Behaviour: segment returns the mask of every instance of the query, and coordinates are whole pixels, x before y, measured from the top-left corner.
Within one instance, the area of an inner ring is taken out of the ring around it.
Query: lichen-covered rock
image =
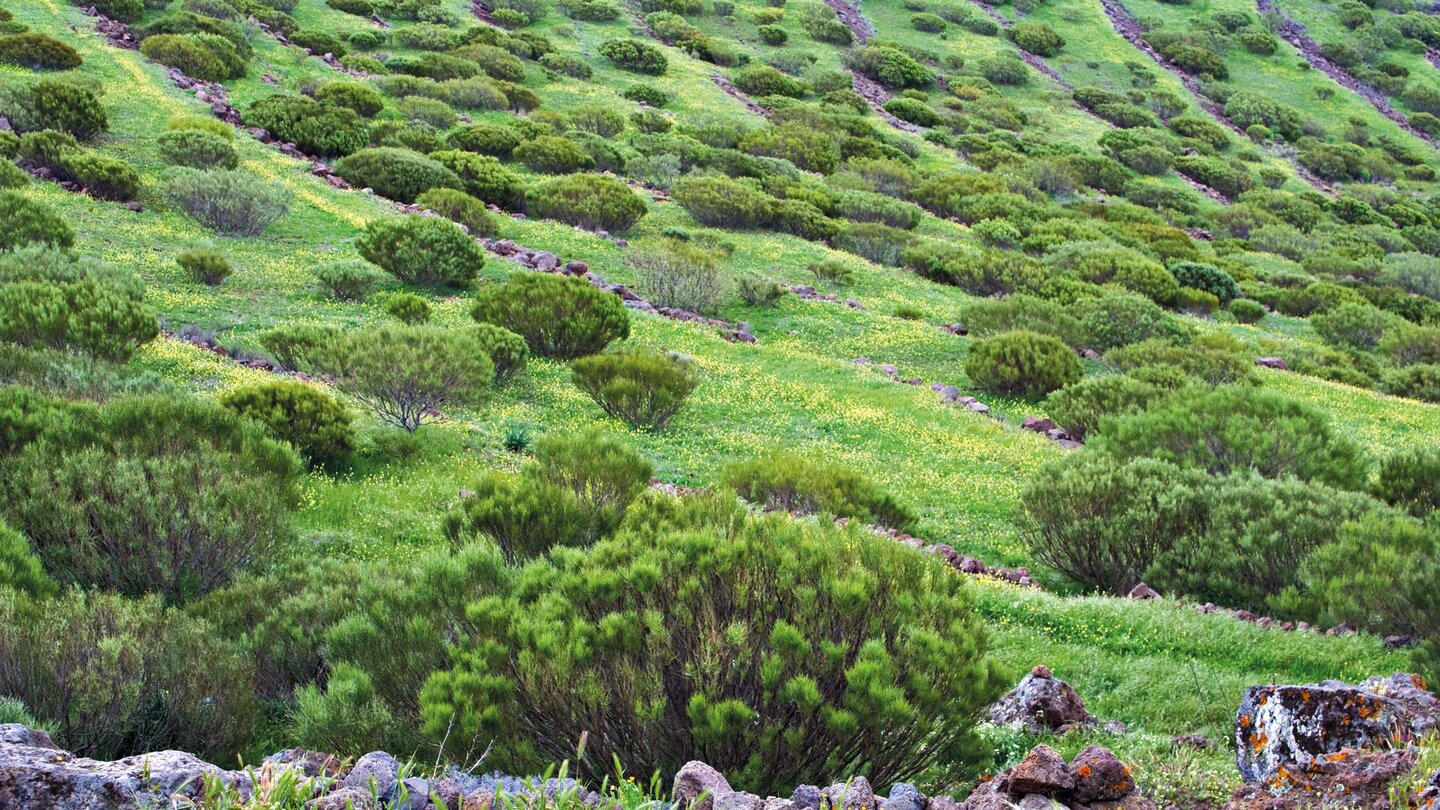
[[[1054,677],[1047,667],[1037,666],[995,704],[989,709],[990,720],[998,725],[1019,726],[1033,733],[1053,732],[1064,727],[1082,725],[1092,720],[1078,694],[1069,684]]]
[[[1246,785],[1236,791],[1226,806],[1226,810],[1308,810],[1312,808],[1344,807],[1350,810],[1391,810],[1390,784],[1414,769],[1416,754],[1410,750],[1372,751],[1346,750],[1322,755],[1303,768],[1282,766],[1270,783]]]
[[[846,810],[873,810],[876,806],[875,794],[868,780],[862,776],[858,776],[846,782],[836,783],[825,789],[823,793],[828,807]]]
[[[713,804],[714,810],[763,810],[764,800],[758,795],[741,791],[733,791],[718,794],[713,797]]]
[[[207,777],[228,785],[243,795],[251,783],[242,773],[227,771],[184,752],[163,751],[111,761],[100,761],[76,757],[68,752],[49,747],[0,743],[0,808],[44,808],[48,810],[133,810],[144,807],[168,807],[175,796],[194,798],[202,791]],[[38,741],[48,741],[49,737],[38,733],[29,738]],[[7,732],[7,738],[19,738],[20,733],[12,730]]]
[[[912,784],[897,781],[891,788],[888,798],[883,801],[884,810],[926,810],[926,797]]]
[[[388,753],[378,751],[365,754],[355,764],[341,782],[342,786],[372,792],[378,796],[386,796],[394,789],[398,781],[400,763]]]
[[[341,787],[326,795],[310,801],[305,806],[306,810],[376,810],[377,804],[369,791],[348,787]]]
[[[0,724],[0,745],[15,745],[36,748],[53,749],[57,748],[49,734],[42,730],[33,729],[20,724]]]
[[[800,810],[818,810],[823,797],[819,788],[813,785],[800,785],[795,788],[790,799]]]
[[[715,795],[734,792],[725,777],[712,767],[703,762],[692,760],[684,765],[676,774],[673,784],[673,794],[679,807],[691,810],[713,810]]]
[[[1097,746],[1087,746],[1070,763],[1069,772],[1073,779],[1074,787],[1071,795],[1080,802],[1105,801],[1114,801],[1122,799],[1136,790],[1136,784],[1128,768],[1107,749]]]
[[[1386,748],[1415,738],[1435,726],[1434,697],[1425,692],[1418,676],[1393,676],[1368,683],[1391,692],[1387,695],[1361,686],[1335,682],[1307,685],[1275,685],[1250,687],[1245,693],[1236,720],[1237,767],[1246,783],[1272,783],[1284,767],[1304,769],[1321,757],[1348,749]]]
[[[1041,794],[1045,796],[1051,796],[1074,787],[1074,779],[1068,771],[1064,758],[1053,749],[1044,745],[1038,745],[1017,765],[1011,771],[1009,789],[1012,793],[1023,795],[1028,794]]]

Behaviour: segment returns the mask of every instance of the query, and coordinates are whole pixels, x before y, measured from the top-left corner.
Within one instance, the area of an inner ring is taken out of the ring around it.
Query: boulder
[[[818,810],[823,798],[819,787],[811,785],[799,785],[793,791],[790,800],[796,807],[802,810]]]
[[[375,795],[383,797],[388,795],[397,784],[401,763],[388,753],[378,751],[365,754],[355,764],[341,782],[341,786],[367,791],[373,791]]]
[[[1060,803],[1050,796],[1038,794],[1029,794],[1022,797],[1014,807],[1018,810],[1071,810],[1068,806]]]
[[[350,787],[342,787],[324,796],[307,802],[305,806],[306,810],[376,810],[376,802],[369,791]]]
[[[483,789],[476,789],[465,796],[463,803],[461,806],[462,810],[491,810],[495,800],[493,792]]]
[[[884,810],[926,810],[926,797],[912,784],[897,781],[891,788],[888,798],[883,802]]]
[[[1136,784],[1128,768],[1107,749],[1097,746],[1087,746],[1070,763],[1069,772],[1074,782],[1073,797],[1081,802],[1087,803],[1095,801],[1113,801],[1122,799],[1136,790]]]
[[[957,810],[1014,810],[1014,803],[1010,794],[1006,788],[1008,781],[1003,774],[980,784],[972,794],[959,804]]]
[[[1032,733],[1052,732],[1066,726],[1082,725],[1090,722],[1091,718],[1078,694],[1065,682],[1054,677],[1048,668],[1038,666],[988,710],[991,721],[999,725],[1018,726]]]
[[[877,804],[874,792],[868,780],[861,775],[844,782],[834,784],[822,791],[828,807],[838,810],[872,810]]]
[[[732,791],[727,793],[719,793],[713,797],[713,810],[763,810],[765,802],[758,795],[741,791]]]
[[[1390,784],[1410,772],[1415,767],[1416,755],[1412,750],[1366,751],[1351,749],[1323,755],[1304,768],[1281,768],[1268,783],[1245,785],[1235,791],[1226,806],[1226,810],[1308,810],[1312,808],[1344,807],[1353,810],[1391,810]],[[1427,807],[1423,791],[1412,806]]]
[[[1237,767],[1246,783],[1271,782],[1284,770],[1304,769],[1321,758],[1347,749],[1387,748],[1416,738],[1434,729],[1440,705],[1418,676],[1399,674],[1355,685],[1332,681],[1308,685],[1278,685],[1252,686],[1245,692],[1236,720]]]
[[[1255,364],[1260,367],[1268,368],[1278,370],[1288,370],[1288,364],[1282,358],[1276,357],[1260,357],[1255,360]]]
[[[25,746],[33,748],[52,749],[58,750],[48,733],[42,730],[33,729],[20,724],[0,724],[0,745],[8,745]]]
[[[308,750],[303,748],[291,748],[276,753],[264,758],[262,762],[292,768],[306,777],[324,776],[329,777],[338,776],[342,771],[340,759],[332,754]]]
[[[0,808],[45,808],[49,810],[134,810],[151,807],[169,807],[174,796],[195,798],[202,792],[207,776],[228,785],[242,795],[247,794],[251,783],[244,774],[225,770],[186,753],[175,751],[160,751],[113,761],[100,761],[77,757],[52,745],[40,746],[0,742]],[[7,725],[5,738],[49,742],[48,735],[32,730],[27,734]]]
[[[446,810],[461,810],[463,803],[463,790],[458,780],[450,777],[440,778],[433,788],[434,797],[437,801],[437,806],[442,807]]]
[[[673,792],[675,800],[682,810],[713,810],[715,797],[723,793],[733,793],[732,789],[725,777],[712,767],[700,761],[693,760],[686,763],[676,774],[673,784]]]
[[[1129,598],[1145,600],[1157,599],[1161,598],[1161,594],[1143,582],[1141,582],[1129,591],[1128,596]]]
[[[1074,785],[1075,781],[1068,771],[1064,758],[1049,746],[1037,745],[1022,761],[1011,770],[1009,790],[1013,793],[1022,795],[1033,794],[1052,796],[1071,789]]]
[[[764,802],[762,806],[762,810],[797,810],[797,806],[792,800],[775,797],[769,797]]]

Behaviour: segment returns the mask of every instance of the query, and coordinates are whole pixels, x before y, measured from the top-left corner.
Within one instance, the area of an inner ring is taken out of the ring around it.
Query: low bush
[[[872,44],[863,48],[855,57],[855,70],[891,89],[919,88],[930,85],[934,80],[933,72],[899,49],[891,46]]]
[[[623,232],[633,226],[648,210],[645,202],[621,180],[609,176],[590,174],[573,174],[540,183],[526,190],[525,195],[526,208],[532,215],[556,220],[589,230],[604,230],[612,232]]]
[[[6,251],[28,245],[41,245],[62,248],[72,247],[74,243],[74,232],[66,221],[47,205],[16,190],[0,190],[0,251]]]
[[[83,61],[76,50],[69,45],[44,34],[33,32],[23,32],[12,34],[0,35],[0,63],[10,64],[33,70],[66,70],[79,67]]]
[[[747,274],[739,277],[736,283],[736,290],[741,299],[750,306],[769,307],[774,305],[789,292],[787,287],[776,280],[752,274]]]
[[[219,252],[204,250],[191,250],[180,253],[175,262],[193,280],[206,285],[219,285],[233,273],[233,267],[228,258]]]
[[[976,386],[986,391],[1036,400],[1055,390],[1079,381],[1082,371],[1078,358],[1073,350],[1056,338],[1032,332],[1008,332],[980,342],[972,347],[966,361],[966,374]]]
[[[211,34],[193,33],[189,34],[158,34],[147,37],[140,43],[140,50],[148,58],[165,66],[179,69],[189,76],[208,82],[219,82],[244,77],[248,61],[228,38]]]
[[[384,100],[378,92],[367,86],[353,81],[332,81],[317,87],[314,98],[322,103],[347,108],[366,118],[374,117],[384,109]]]
[[[1132,294],[1110,294],[1082,302],[1079,307],[1081,322],[1089,348],[1101,351],[1145,340],[1157,338],[1178,342],[1189,341],[1189,332],[1183,323],[1149,299]]]
[[[684,178],[674,185],[671,196],[686,212],[703,225],[734,229],[761,227],[773,218],[776,200],[752,186],[724,177],[693,176]]]
[[[225,236],[257,236],[276,220],[288,213],[291,197],[289,191],[283,187],[242,171],[208,170],[204,171],[181,168],[165,182],[165,192],[178,206],[203,226]]]
[[[1122,374],[1113,374],[1082,380],[1052,393],[1045,400],[1046,411],[1053,420],[1080,442],[1097,433],[1104,419],[1144,410],[1168,396],[1170,391],[1157,385]]]
[[[55,596],[61,588],[44,570],[41,562],[25,537],[0,521],[0,591],[7,589],[32,597],[47,598]]]
[[[383,308],[385,312],[405,324],[414,326],[427,323],[431,320],[433,309],[427,299],[415,293],[399,292],[386,297],[383,304]]]
[[[1086,334],[1080,322],[1060,303],[1024,294],[1015,294],[999,299],[979,300],[961,309],[960,319],[966,326],[970,334],[977,337],[991,337],[1005,332],[1028,331],[1053,336],[1071,346],[1081,346]]]
[[[653,75],[663,75],[668,67],[668,60],[659,48],[642,40],[634,39],[611,39],[601,44],[597,51],[617,67],[634,72]]]
[[[381,196],[405,203],[414,203],[421,194],[436,188],[458,189],[462,184],[460,178],[443,165],[422,155],[405,149],[379,147],[362,149],[344,157],[335,163],[335,171],[353,186],[370,188]]]
[[[762,25],[757,29],[757,33],[764,43],[771,46],[782,46],[788,42],[789,37],[788,33],[783,27],[776,25]]]
[[[700,382],[691,360],[673,354],[648,351],[622,351],[580,358],[572,365],[572,381],[608,414],[640,430],[661,430],[667,425]]]
[[[1211,293],[1223,304],[1227,304],[1238,296],[1240,290],[1233,277],[1228,273],[1213,265],[1187,261],[1176,263],[1169,268],[1171,273],[1182,286],[1196,289]]]
[[[365,122],[355,111],[345,107],[323,104],[303,96],[274,95],[255,102],[242,115],[246,124],[263,128],[279,139],[295,144],[303,153],[319,156],[342,156],[362,148],[368,143],[369,135]]]
[[[513,150],[514,157],[533,171],[548,174],[565,174],[589,170],[595,166],[595,160],[571,139],[556,135],[543,135],[522,143]]]
[[[451,171],[458,177],[465,192],[487,203],[503,207],[512,207],[520,197],[523,184],[521,178],[498,160],[493,157],[453,149],[433,152],[428,157]]]
[[[717,265],[717,257],[714,252],[673,240],[662,249],[633,253],[627,257],[627,264],[636,275],[640,288],[653,304],[703,314],[713,313],[719,306],[726,290],[725,279]]]
[[[1263,305],[1254,300],[1238,298],[1230,302],[1228,309],[1240,323],[1252,324],[1261,321],[1266,316],[1267,311]]]
[[[355,448],[355,434],[350,413],[341,402],[312,385],[292,380],[281,380],[231,389],[222,394],[219,401],[222,406],[244,417],[262,424],[274,438],[287,442],[314,466],[332,470],[341,469],[347,464]]]
[[[1113,349],[1105,354],[1106,361],[1117,369],[1132,373],[1145,368],[1175,370],[1212,386],[1240,383],[1255,384],[1259,382],[1253,362],[1252,350],[1235,338],[1222,332],[1201,335],[1187,345],[1178,345],[1163,339],[1153,338]]]
[[[1400,449],[1382,459],[1376,479],[1371,488],[1371,493],[1386,503],[1406,510],[1416,517],[1422,517],[1440,508],[1440,452],[1433,447]]]
[[[96,198],[121,202],[133,200],[139,191],[140,180],[137,172],[126,162],[94,152],[85,150],[72,152],[64,156],[61,165],[65,176],[83,187]]]
[[[357,242],[357,248],[363,258],[378,266],[405,283],[438,286],[461,286],[471,283],[485,262],[484,252],[474,241],[451,222],[435,217],[407,216],[377,219],[368,224]]]
[[[478,122],[473,124],[464,125],[447,136],[447,143],[451,148],[486,155],[500,157],[508,156],[521,142],[521,137],[514,127],[486,122]]]
[[[827,514],[903,531],[913,527],[915,515],[877,483],[844,465],[826,463],[786,452],[774,452],[730,465],[722,474],[722,482],[746,500],[767,510],[806,515]]]
[[[602,352],[612,341],[628,339],[630,332],[629,316],[619,296],[596,289],[583,279],[549,274],[521,273],[513,276],[506,283],[484,287],[479,293],[472,313],[476,320],[504,328],[521,336],[536,355],[566,360]]]
[[[340,260],[319,265],[311,270],[321,288],[332,298],[342,301],[362,301],[377,287],[386,280],[386,276],[371,264],[360,260]]]
[[[501,327],[486,323],[480,323],[474,327],[473,332],[482,349],[494,364],[496,381],[502,383],[512,378],[524,368],[529,354],[529,349],[525,341],[521,336]]]
[[[232,140],[207,131],[192,129],[168,130],[158,136],[157,142],[162,158],[171,164],[196,169],[215,169],[234,170],[239,164],[239,157]]]
[[[40,80],[29,87],[25,104],[26,110],[34,119],[34,128],[64,131],[82,141],[89,140],[109,130],[108,118],[96,95],[89,89],[66,81]]]
[[[416,197],[415,203],[423,209],[432,211],[464,227],[471,236],[494,236],[498,227],[496,221],[487,208],[485,202],[461,191],[451,188],[433,188]]]
[[[1058,55],[1065,45],[1065,40],[1051,28],[1041,23],[1020,22],[1010,29],[1009,36],[1021,50],[1043,57],[1052,57]]]
[[[540,64],[549,70],[575,79],[588,80],[593,77],[593,69],[587,61],[578,57],[556,53],[549,53],[540,58]]]
[[[1432,403],[1440,403],[1440,364],[1416,364],[1387,373],[1382,380],[1382,387],[1388,394],[1410,398]]]

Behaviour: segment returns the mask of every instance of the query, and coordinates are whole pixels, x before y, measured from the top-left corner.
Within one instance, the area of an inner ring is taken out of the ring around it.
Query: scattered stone
[[[867,779],[862,776],[857,776],[846,782],[833,784],[821,792],[828,806],[837,810],[873,810],[876,806],[875,795]]]
[[[1067,725],[1081,725],[1091,722],[1091,718],[1078,694],[1064,681],[1054,678],[1050,670],[1043,666],[1037,666],[1015,687],[990,708],[989,717],[995,724],[1011,726],[1017,725],[1033,733],[1053,732]]]
[[[322,797],[309,801],[305,806],[306,810],[376,810],[376,803],[370,792],[347,787],[341,788]]]
[[[883,802],[884,810],[926,810],[925,804],[926,798],[914,785],[902,782],[896,782],[891,788],[888,798]],[[766,810],[771,810],[767,806]]]
[[[693,760],[688,762],[676,773],[673,784],[673,794],[679,806],[693,810],[713,810],[716,795],[734,792],[725,777],[712,767],[702,762]],[[701,800],[701,794],[708,794]]]
[[[1235,791],[1225,810],[1311,810],[1315,808],[1345,807],[1354,810],[1391,810],[1390,783],[1412,771],[1417,755],[1411,750],[1381,751],[1364,751],[1348,749],[1324,755],[1303,768],[1285,768],[1265,783],[1245,785]],[[1430,807],[1423,791],[1411,807]]]
[[[1048,797],[1073,788],[1075,783],[1074,778],[1068,773],[1065,760],[1053,749],[1044,745],[1037,745],[1022,761],[1011,770],[1009,788],[1011,792],[1019,794],[1041,794]]]
[[[1172,747],[1179,748],[1192,748],[1201,750],[1208,749],[1212,744],[1210,739],[1206,735],[1195,733],[1174,736],[1172,739]]]
[[[1279,370],[1288,370],[1288,364],[1282,358],[1276,357],[1260,357],[1255,360],[1256,366]]]
[[[1136,784],[1128,768],[1107,749],[1097,746],[1088,746],[1080,752],[1070,764],[1069,771],[1074,780],[1073,797],[1082,802],[1105,801],[1116,801],[1135,791]]]
[[[1129,598],[1145,600],[1161,599],[1161,594],[1143,582],[1140,582],[1127,594]]]
[[[401,764],[389,753],[377,751],[366,754],[358,760],[341,782],[342,786],[371,791],[380,796],[385,796],[396,786]]]
[[[811,785],[799,785],[793,791],[790,800],[799,810],[818,810],[823,797],[819,787]]]
[[[495,803],[495,797],[493,792],[483,789],[477,789],[466,795],[461,810],[492,810],[492,807]]]
[[[733,791],[726,793],[722,793],[713,797],[713,804],[714,810],[763,810],[765,803],[758,795],[741,791]]]

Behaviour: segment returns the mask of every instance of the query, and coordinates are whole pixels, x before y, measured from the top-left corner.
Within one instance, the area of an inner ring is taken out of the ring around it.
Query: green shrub
[[[503,207],[513,206],[521,196],[522,180],[496,158],[458,150],[444,150],[430,153],[429,158],[439,163],[458,177],[465,192],[487,203]]]
[[[1017,86],[1026,84],[1029,77],[1029,67],[1018,58],[1011,55],[1002,55],[994,57],[988,57],[977,61],[976,67],[981,76],[986,80],[994,84],[1005,86]]]
[[[198,282],[208,285],[217,285],[221,283],[233,273],[233,267],[227,257],[215,251],[199,250],[189,250],[177,255],[176,262],[189,277]]]
[[[736,284],[737,293],[744,302],[750,306],[769,307],[774,305],[789,292],[787,287],[776,280],[752,274],[745,274],[738,278]]]
[[[42,80],[30,85],[26,105],[27,111],[34,119],[36,129],[46,129],[66,132],[81,140],[89,140],[109,130],[108,118],[96,95],[88,89],[66,81]]]
[[[48,571],[68,584],[116,591],[131,596],[157,592],[170,601],[184,601],[225,584],[241,569],[280,550],[293,536],[290,524],[298,462],[288,448],[263,436],[260,430],[214,404],[193,397],[156,396],[115,400],[87,414],[88,429],[76,431],[60,418],[42,436],[3,462],[4,518],[29,538]]]
[[[0,658],[10,663],[0,675],[0,693],[18,698],[42,723],[51,724],[68,749],[81,756],[115,759],[140,750],[182,749],[215,760],[235,755],[252,744],[251,733],[260,709],[251,685],[253,674],[248,661],[203,621],[163,605],[159,598],[131,600],[116,594],[69,592],[56,599],[37,600],[12,592],[0,596]]]
[[[82,59],[74,48],[47,35],[34,32],[23,32],[14,34],[0,35],[0,63],[10,64],[34,70],[66,70],[78,67],[82,64]]]
[[[1257,301],[1237,298],[1231,301],[1228,309],[1240,323],[1252,324],[1261,321],[1267,314],[1265,307]]]
[[[211,34],[196,33],[192,34],[158,34],[147,37],[141,42],[140,50],[148,58],[165,66],[179,69],[187,75],[204,81],[219,82],[244,77],[246,70],[247,59],[239,53],[231,41],[223,37]]]
[[[887,266],[899,265],[904,248],[913,240],[911,234],[905,230],[894,228],[878,222],[861,222],[848,224],[831,240],[834,248],[855,254],[875,263]]]
[[[66,221],[47,205],[16,190],[0,190],[0,252],[27,245],[46,245],[61,248],[68,248],[74,245],[74,233]]]
[[[45,572],[41,562],[25,537],[0,520],[0,592],[9,589],[36,598],[54,597],[60,590],[54,579]]]
[[[1226,333],[1209,333],[1197,337],[1190,344],[1178,345],[1163,339],[1153,338],[1110,350],[1105,356],[1106,361],[1119,370],[1133,373],[1143,368],[1158,368],[1178,371],[1212,386],[1236,383],[1258,384],[1250,348]]]
[[[368,224],[357,242],[357,248],[363,258],[380,267],[405,283],[435,286],[461,286],[471,283],[485,262],[484,252],[474,241],[451,222],[436,217],[406,216],[377,219]]]
[[[1248,174],[1221,160],[1201,156],[1183,155],[1175,159],[1174,164],[1176,171],[1210,187],[1226,197],[1233,198],[1240,195],[1254,187],[1253,179]]]
[[[917,226],[923,218],[923,210],[914,204],[883,195],[860,191],[846,191],[839,194],[836,212],[838,216],[857,222],[877,222],[894,228],[911,229]]]
[[[670,197],[697,221],[704,225],[734,229],[759,227],[769,222],[773,215],[776,202],[773,198],[752,186],[724,177],[693,176],[684,178],[675,184]]]
[[[398,112],[409,122],[415,125],[443,131],[454,126],[458,119],[454,110],[445,101],[419,96],[409,96],[398,101],[395,106]]]
[[[350,81],[332,81],[321,85],[315,92],[315,98],[322,103],[348,108],[365,118],[373,117],[383,110],[384,102],[380,94],[368,86]]]
[[[451,188],[432,188],[416,198],[415,203],[423,209],[432,211],[464,227],[471,236],[493,236],[497,230],[497,223],[483,201],[461,191]]]
[[[474,327],[473,332],[485,354],[490,357],[494,365],[496,381],[502,383],[512,378],[525,367],[529,352],[529,347],[521,336],[504,328],[487,323],[480,323]]]
[[[330,33],[311,29],[300,29],[288,35],[291,44],[296,47],[307,49],[315,54],[330,54],[337,58],[343,57],[348,53],[348,49],[342,40]]]
[[[361,260],[341,260],[317,265],[312,271],[320,286],[332,298],[342,301],[362,301],[378,286],[385,281],[386,276],[369,263]]]
[[[621,12],[619,6],[609,0],[562,0],[558,4],[562,12],[571,19],[598,23],[612,22],[620,18]]]
[[[65,155],[62,160],[63,175],[85,188],[95,198],[124,202],[135,198],[139,188],[139,174],[126,162],[89,151],[76,151]]]
[[[474,333],[431,326],[384,326],[362,331],[352,331],[332,340],[321,348],[319,364],[323,371],[336,375],[340,389],[365,404],[380,420],[413,433],[423,424],[442,419],[441,408],[454,404],[461,405],[476,399],[494,380],[494,366]]]
[[[436,188],[458,189],[462,184],[460,178],[439,162],[405,149],[380,147],[362,149],[344,157],[335,163],[335,172],[356,187],[369,187],[381,196],[405,203],[414,203],[421,194]]]
[[[670,354],[647,351],[622,351],[616,353],[595,355],[576,360],[572,368],[574,384],[594,400],[607,414],[624,421],[632,427],[644,430],[659,430],[665,427],[700,381],[690,360]]]
[[[27,187],[31,181],[31,176],[15,164],[7,160],[0,160],[0,190],[11,189],[21,189]]]
[[[292,323],[271,329],[261,334],[259,340],[263,348],[268,352],[288,371],[317,372],[329,346],[339,337],[341,331],[336,327],[305,323]]]
[[[218,398],[221,405],[241,416],[263,424],[274,438],[287,442],[314,466],[333,470],[344,468],[355,450],[355,432],[351,423],[353,417],[341,402],[312,385],[292,380],[281,380],[230,389]]]
[[[1440,508],[1440,452],[1432,447],[1403,449],[1393,452],[1381,461],[1378,476],[1371,489],[1372,494],[1386,503],[1406,510],[1416,517],[1422,517]]]
[[[757,33],[764,43],[771,46],[783,46],[788,41],[789,35],[783,27],[776,25],[762,25],[757,29]]]
[[[932,13],[919,13],[911,17],[911,24],[916,30],[928,33],[939,33],[944,31],[948,24],[944,18]]]
[[[745,67],[736,74],[734,80],[735,86],[743,92],[755,96],[783,96],[801,99],[809,90],[804,83],[783,73],[770,65],[759,64]]]
[[[231,142],[235,140],[234,126],[212,117],[197,115],[182,115],[171,118],[167,123],[166,131],[183,131],[196,130],[219,136]]]
[[[913,527],[915,515],[880,486],[865,476],[843,465],[825,463],[787,452],[773,452],[731,465],[722,473],[722,482],[746,500],[767,510],[805,515],[828,514],[904,531]]]
[[[239,166],[239,157],[232,140],[207,131],[192,129],[168,130],[158,136],[157,142],[162,158],[171,164],[196,169],[214,168],[232,170]]]
[[[292,143],[304,153],[320,156],[339,156],[349,154],[367,145],[369,135],[365,122],[355,111],[344,107],[323,104],[303,96],[274,95],[255,102],[244,112],[243,119],[246,124],[262,128],[281,140]]]
[[[556,220],[589,230],[604,230],[612,232],[623,232],[633,226],[648,210],[646,203],[622,181],[610,176],[590,174],[574,174],[546,181],[527,189],[525,193],[526,208],[532,215]]]
[[[453,149],[500,157],[508,156],[521,142],[521,136],[513,127],[485,122],[480,122],[463,126],[450,134],[447,138],[447,144]]]
[[[1005,332],[1029,331],[1052,336],[1071,346],[1078,346],[1083,343],[1085,334],[1080,322],[1062,304],[1026,294],[1014,294],[1004,298],[980,300],[968,305],[961,310],[960,319],[966,326],[970,334],[977,337],[991,337]]]
[[[1257,55],[1266,56],[1274,54],[1278,47],[1278,39],[1273,35],[1265,31],[1253,30],[1242,33],[1240,38],[1246,50]]]
[[[668,67],[668,60],[660,49],[642,40],[634,39],[611,39],[601,44],[598,49],[599,53],[620,68],[634,72],[653,75],[660,75],[665,73]]]
[[[430,303],[422,296],[412,293],[400,292],[389,295],[384,301],[383,308],[387,314],[408,325],[419,325],[429,322],[433,313]]]
[[[291,195],[284,187],[242,171],[209,170],[203,171],[183,168],[178,170],[165,182],[165,193],[180,207],[200,224],[224,236],[258,236],[273,222],[288,213]]]
[[[591,79],[593,75],[593,69],[588,62],[581,58],[559,53],[550,53],[542,57],[539,61],[543,66],[552,71],[574,79],[587,80]]]
[[[1057,338],[1032,332],[1008,332],[980,342],[972,347],[966,361],[966,373],[977,387],[992,392],[1037,400],[1052,391],[1077,382],[1083,374],[1076,353]]]
[[[625,261],[636,277],[638,286],[654,305],[704,314],[712,313],[718,309],[726,289],[725,277],[719,269],[717,252],[672,239],[663,249],[632,253]]]
[[[1195,262],[1178,262],[1170,267],[1170,272],[1182,286],[1200,290],[1214,294],[1221,304],[1226,304],[1235,299],[1239,292],[1238,286],[1233,278],[1226,272],[1212,265]]]
[[[1366,351],[1371,351],[1377,348],[1387,331],[1399,325],[1401,318],[1377,308],[1367,302],[1361,303],[1347,301],[1310,316],[1310,325],[1321,338],[1331,345]]]
[[[1156,338],[1179,342],[1189,340],[1189,332],[1179,320],[1149,299],[1140,296],[1127,294],[1111,294],[1082,302],[1080,306],[1081,322],[1089,347],[1101,351],[1145,340]]]
[[[594,167],[595,163],[594,159],[569,138],[553,135],[543,135],[520,144],[513,151],[514,157],[533,171],[549,174],[564,174],[588,170]]]
[[[551,553],[565,561],[531,563],[538,588],[501,597],[502,583],[475,588],[485,603],[473,602],[452,669],[432,676],[420,700],[427,730],[437,735],[453,721],[452,747],[458,752],[525,717],[553,731],[529,745],[504,745],[494,753],[498,766],[521,771],[565,755],[559,741],[582,733],[574,718],[603,711],[628,732],[591,743],[596,762],[639,759],[644,751],[666,751],[656,767],[670,772],[692,757],[714,763],[741,789],[768,791],[826,775],[825,766],[800,755],[773,717],[788,717],[782,728],[830,752],[854,743],[861,752],[855,765],[882,782],[914,777],[923,762],[962,760],[976,719],[1001,688],[1000,677],[984,659],[984,635],[961,582],[934,560],[853,529],[746,516],[735,506],[711,499],[700,501],[645,501],[633,525],[587,552]],[[677,693],[652,676],[663,660],[692,673]],[[822,621],[793,594],[813,592],[828,608]],[[556,654],[536,655],[541,626],[553,628]],[[635,581],[637,576],[652,584],[645,588],[596,587],[582,583]],[[703,636],[698,627],[712,623],[727,632]],[[583,624],[564,617],[594,616]]]
[[[0,255],[0,340],[24,346],[83,353],[102,360],[125,362],[138,347],[154,339],[158,333],[155,315],[144,303],[144,286],[132,275],[95,261],[82,261],[69,253],[32,247]]]
[[[472,313],[476,320],[504,328],[521,336],[534,354],[564,360],[600,353],[613,341],[627,339],[630,333],[628,313],[618,296],[596,289],[583,279],[541,273],[520,273],[511,277],[506,283],[484,287],[478,295]]]
[[[1440,403],[1440,364],[1416,364],[1387,373],[1382,382],[1382,387],[1388,394],[1434,403]]]
[[[897,118],[922,127],[934,127],[940,125],[943,119],[935,110],[923,101],[902,97],[897,97],[885,103],[884,109]]]
[[[671,100],[670,95],[663,90],[652,85],[645,85],[633,85],[625,89],[622,94],[626,99],[658,108],[666,106]]]
[[[855,57],[855,69],[863,74],[887,87],[894,89],[915,88],[925,87],[934,81],[934,74],[927,68],[899,49],[884,45],[872,44],[864,47]]]
[[[1053,420],[1080,442],[1099,431],[1103,419],[1144,410],[1168,396],[1170,392],[1160,386],[1122,374],[1116,374],[1085,379],[1050,394],[1045,401],[1046,411]]]
[[[1041,23],[1019,22],[1009,32],[1010,37],[1020,49],[1042,57],[1054,57],[1065,47],[1065,40],[1051,28]]]
[[[1249,469],[1266,478],[1294,477],[1352,490],[1361,489],[1368,473],[1366,458],[1354,442],[1336,432],[1325,415],[1307,405],[1262,389],[1242,385],[1220,387],[1201,395],[1176,399],[1149,411],[1121,417],[1105,425],[1098,446],[1118,458],[1153,457],[1221,476]]]

